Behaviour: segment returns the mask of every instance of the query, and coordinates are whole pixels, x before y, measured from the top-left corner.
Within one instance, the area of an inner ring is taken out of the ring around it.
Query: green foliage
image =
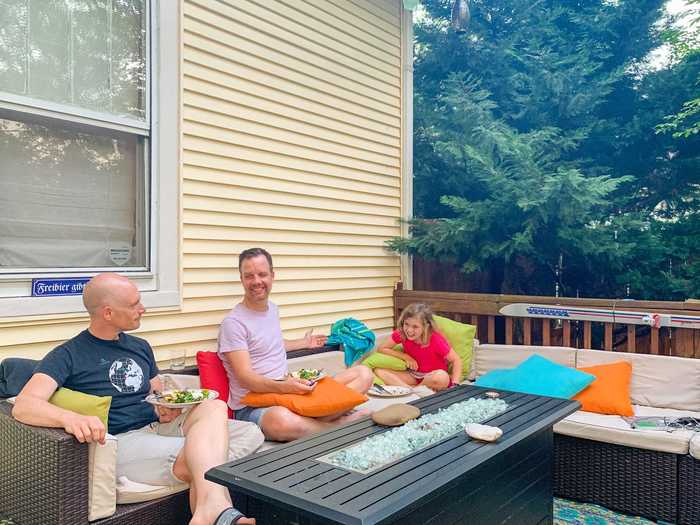
[[[445,28],[450,4],[445,0],[424,1],[428,16],[416,26],[414,188],[416,216],[408,239],[394,239],[388,244],[393,250],[458,263],[464,272],[490,272],[493,292],[552,294],[557,279],[565,295],[623,296],[628,286],[635,297],[667,299],[697,295],[699,221],[694,217],[700,184],[697,142],[654,133],[655,126],[698,90],[691,81],[700,73],[700,57],[688,52],[673,67],[652,69],[646,59],[668,33],[658,26],[663,0],[577,1],[473,0],[470,33],[461,37]],[[564,269],[557,278],[556,266],[563,257]]]
[[[678,63],[700,53],[700,14],[694,10],[685,28],[669,28],[663,34],[663,38],[670,47],[674,58]],[[684,102],[680,111],[664,117],[664,122],[656,127],[657,133],[672,133],[674,138],[687,138],[700,133],[700,96]],[[693,7],[700,6],[700,0],[687,0],[688,4]],[[700,78],[696,78],[695,84],[700,83]]]

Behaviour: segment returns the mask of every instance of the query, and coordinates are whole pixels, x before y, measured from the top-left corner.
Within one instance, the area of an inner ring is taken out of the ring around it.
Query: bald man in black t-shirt
[[[227,410],[226,404],[218,400],[206,400],[188,411],[153,406],[143,401],[150,392],[163,390],[151,346],[144,340],[124,333],[139,327],[144,310],[137,287],[126,278],[115,274],[101,274],[92,279],[84,288],[83,301],[90,315],[90,325],[87,329],[49,353],[41,362],[30,380],[18,396],[13,411],[13,416],[21,422],[32,425],[63,428],[82,442],[98,442],[104,444],[107,429],[99,418],[80,414],[54,406],[47,401],[60,386],[89,394],[112,397],[108,423],[109,429],[118,439],[117,471],[130,474],[129,479],[159,485],[168,485],[178,482],[189,482],[193,517],[189,525],[206,525],[255,524],[255,519],[246,518],[232,506],[228,491],[223,486],[204,480],[204,472],[227,461],[229,448]]]

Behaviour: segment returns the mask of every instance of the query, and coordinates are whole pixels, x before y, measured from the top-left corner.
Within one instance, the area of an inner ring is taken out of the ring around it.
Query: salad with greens
[[[320,378],[323,374],[322,373],[322,369],[312,369],[302,368],[297,371],[292,373],[292,376],[298,379],[306,380],[311,381],[315,381]]]
[[[167,403],[180,404],[197,402],[209,398],[209,389],[193,389],[191,390],[174,390],[168,391],[159,396],[159,401]]]

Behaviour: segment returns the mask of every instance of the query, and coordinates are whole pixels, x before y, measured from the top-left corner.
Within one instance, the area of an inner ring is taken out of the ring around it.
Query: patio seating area
[[[694,456],[700,444],[691,430],[642,436],[621,424],[609,423],[616,417],[578,412],[555,426],[554,449],[554,494],[562,498],[597,504],[622,513],[682,525],[691,525],[700,522],[699,463]],[[79,444],[61,430],[29,427],[13,421],[7,402],[0,404],[0,432],[7,437],[0,446],[0,461],[11,466],[12,477],[0,480],[0,507],[21,523],[88,524],[88,502],[91,497],[88,472],[94,467],[88,446]],[[481,343],[474,349],[470,379],[475,379],[491,369],[513,366],[535,353],[570,367],[622,359],[630,360],[639,377],[632,381],[632,398],[641,415],[659,414],[700,416],[687,407],[700,404],[700,398],[696,399],[700,361],[650,354],[604,351],[558,346]],[[171,494],[146,502],[117,505],[116,514],[93,523],[186,523],[188,518],[186,493],[181,486]],[[463,320],[472,303],[455,299],[458,294],[450,294],[448,301],[434,293],[404,291],[399,288],[395,291],[396,313],[408,302],[426,301],[443,315]],[[331,372],[341,371],[344,365],[342,352],[325,349],[321,352],[299,351],[292,361],[293,366],[325,369]],[[196,370],[190,370],[194,375],[178,375],[171,378],[178,386],[200,386]],[[366,405],[376,410],[396,400],[372,398]],[[420,386],[412,396],[400,400],[409,402],[432,392]],[[478,315],[470,316],[480,328],[486,325],[485,340],[489,339],[488,327],[491,321],[481,322]],[[273,447],[273,443],[266,443],[261,450]],[[141,499],[150,499],[145,489]],[[635,396],[648,401],[635,400]]]

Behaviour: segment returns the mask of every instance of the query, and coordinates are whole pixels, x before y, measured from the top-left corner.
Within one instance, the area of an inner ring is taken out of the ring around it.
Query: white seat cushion
[[[682,410],[700,411],[700,359],[695,359],[654,355],[592,350],[579,350],[576,359],[576,366],[580,368],[624,360],[632,364],[633,370],[630,388],[630,396],[633,404]]]
[[[576,362],[576,349],[568,347],[533,346],[492,344],[479,344],[475,349],[472,370],[469,379],[473,380],[494,369],[503,368],[513,368],[531,356],[537,354],[556,363],[573,368]]]
[[[691,431],[677,430],[670,432],[655,430],[644,430],[632,429],[622,417],[581,411],[577,411],[555,425],[553,430],[557,433],[602,442],[650,450],[680,454],[687,454],[689,450],[689,441],[695,433]],[[634,405],[635,415],[640,416],[690,417],[700,418],[700,413],[694,412]]]
[[[689,451],[690,455],[696,459],[700,459],[700,432],[694,432],[694,434],[691,438],[689,444]]]
[[[305,368],[323,369],[327,373],[333,375],[344,371],[346,368],[344,364],[344,353],[340,351],[333,351],[293,358],[288,360],[288,368],[290,372]]]
[[[232,461],[249,455],[257,451],[263,443],[264,437],[261,431],[254,423],[232,420],[228,420],[229,434],[229,447],[228,460]],[[117,481],[116,490],[116,501],[120,504],[141,502],[159,498],[188,489],[188,485],[183,483],[170,486],[157,486],[134,482],[123,476]]]

